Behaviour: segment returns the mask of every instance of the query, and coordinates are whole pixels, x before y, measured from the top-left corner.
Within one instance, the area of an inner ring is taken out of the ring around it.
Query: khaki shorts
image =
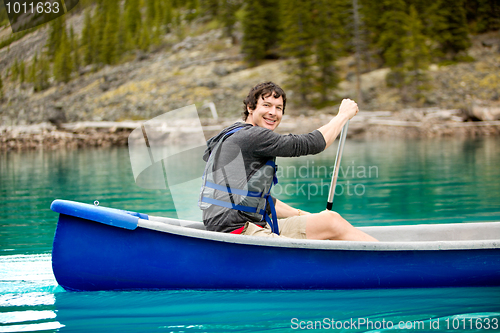
[[[283,237],[301,239],[306,239],[306,225],[307,215],[303,215],[301,216],[295,216],[283,219],[279,219],[278,223],[280,235],[274,234],[268,224],[263,228],[251,222],[246,222],[244,230],[241,234],[244,235],[256,236],[265,237]]]

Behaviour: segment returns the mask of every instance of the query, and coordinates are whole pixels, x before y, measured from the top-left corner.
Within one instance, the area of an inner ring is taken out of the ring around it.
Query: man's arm
[[[317,129],[322,133],[326,143],[325,149],[329,147],[335,140],[341,131],[346,122],[357,114],[358,110],[357,104],[353,101],[349,99],[344,99],[341,104],[339,110],[338,114],[327,124]]]
[[[290,217],[295,216],[310,214],[310,213],[305,211],[294,208],[277,199],[276,200],[275,207],[278,219],[279,218],[286,218]]]

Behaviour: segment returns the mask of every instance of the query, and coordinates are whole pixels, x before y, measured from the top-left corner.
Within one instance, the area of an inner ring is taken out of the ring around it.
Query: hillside
[[[0,120],[3,127],[51,122],[55,124],[82,121],[105,121],[146,120],[168,111],[192,104],[196,104],[201,117],[211,118],[210,110],[201,108],[208,102],[213,102],[216,106],[219,116],[228,121],[233,121],[239,118],[243,98],[251,87],[261,81],[271,80],[281,85],[287,85],[286,59],[268,60],[258,66],[249,68],[243,60],[238,39],[225,38],[221,29],[208,29],[207,25],[200,24],[191,26],[186,37],[179,41],[174,34],[165,34],[163,47],[146,54],[139,52],[126,61],[114,66],[107,66],[95,72],[91,66],[82,68],[68,84],[55,84],[47,90],[35,93],[31,85],[4,81],[4,97],[0,105]],[[468,53],[475,61],[444,66],[431,65],[429,69],[429,89],[423,92],[426,108],[460,110],[452,120],[458,122],[478,117],[472,115],[475,106],[496,107],[500,97],[498,91],[500,84],[500,32],[491,32],[473,37],[473,44]],[[401,111],[409,107],[401,101],[399,89],[386,86],[386,76],[390,69],[382,68],[362,74],[362,87],[364,98],[362,111]],[[37,51],[41,51],[47,40],[47,28],[41,28],[0,50],[0,74],[4,77],[15,59],[29,62]],[[354,63],[352,56],[339,60],[337,65],[342,79],[338,90],[331,92],[340,97],[355,98]],[[318,118],[322,114],[336,114],[336,107],[329,107],[318,110],[297,105],[293,90],[288,90],[287,116],[305,116]],[[76,35],[82,30],[82,14],[70,16],[68,23],[74,27]],[[393,119],[417,121],[415,113],[393,113]],[[10,33],[10,28],[4,28],[0,33],[0,39]],[[500,113],[494,115],[494,120],[500,119]]]

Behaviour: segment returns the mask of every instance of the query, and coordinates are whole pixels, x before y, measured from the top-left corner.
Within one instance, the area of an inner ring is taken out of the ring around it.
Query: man
[[[347,121],[358,113],[357,103],[348,99],[342,101],[338,114],[329,123],[310,133],[301,135],[280,135],[273,132],[280,124],[286,105],[286,95],[282,88],[271,82],[264,82],[252,88],[244,102],[243,123],[238,122],[225,129],[208,141],[204,159],[207,163],[200,198],[200,207],[203,211],[203,220],[208,230],[258,236],[342,240],[376,241],[376,239],[355,228],[337,213],[329,210],[314,214],[296,209],[270,196],[270,189],[275,179],[275,167],[274,162],[276,157],[292,157],[319,153],[332,144]]]

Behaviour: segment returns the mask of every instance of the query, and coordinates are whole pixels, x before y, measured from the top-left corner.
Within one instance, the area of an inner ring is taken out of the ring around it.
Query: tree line
[[[249,63],[257,63],[278,53],[282,57],[290,59],[289,73],[293,74],[288,82],[300,96],[304,104],[322,104],[332,101],[331,95],[339,81],[338,72],[334,64],[339,57],[355,53],[356,66],[360,73],[382,67],[390,67],[391,72],[387,79],[389,84],[400,88],[404,102],[418,102],[422,92],[428,87],[425,72],[431,61],[444,64],[470,60],[465,51],[471,46],[470,35],[500,29],[500,3],[494,0],[278,0],[248,0],[243,23],[244,35],[242,49]]]
[[[407,102],[417,102],[428,85],[425,71],[431,62],[450,63],[469,60],[465,51],[471,46],[470,35],[500,29],[500,3],[496,0],[240,0],[80,0],[80,11],[84,11],[84,25],[81,34],[76,35],[72,26],[68,27],[64,16],[50,22],[47,42],[43,52],[37,53],[28,64],[16,59],[9,71],[10,80],[31,83],[36,91],[46,89],[53,82],[68,82],[83,68],[98,69],[105,65],[112,65],[125,61],[138,51],[147,52],[154,47],[164,47],[163,36],[168,33],[175,33],[179,39],[183,38],[183,28],[194,20],[203,23],[215,22],[215,26],[222,27],[226,35],[239,42],[248,65],[254,66],[269,59],[287,59],[289,78],[285,85],[296,93],[304,104],[322,106],[336,101],[332,95],[340,80],[336,62],[341,57],[354,54],[357,74],[383,67],[389,67],[391,72],[387,79],[389,84],[400,88]],[[236,37],[238,28],[243,35],[240,41]]]

